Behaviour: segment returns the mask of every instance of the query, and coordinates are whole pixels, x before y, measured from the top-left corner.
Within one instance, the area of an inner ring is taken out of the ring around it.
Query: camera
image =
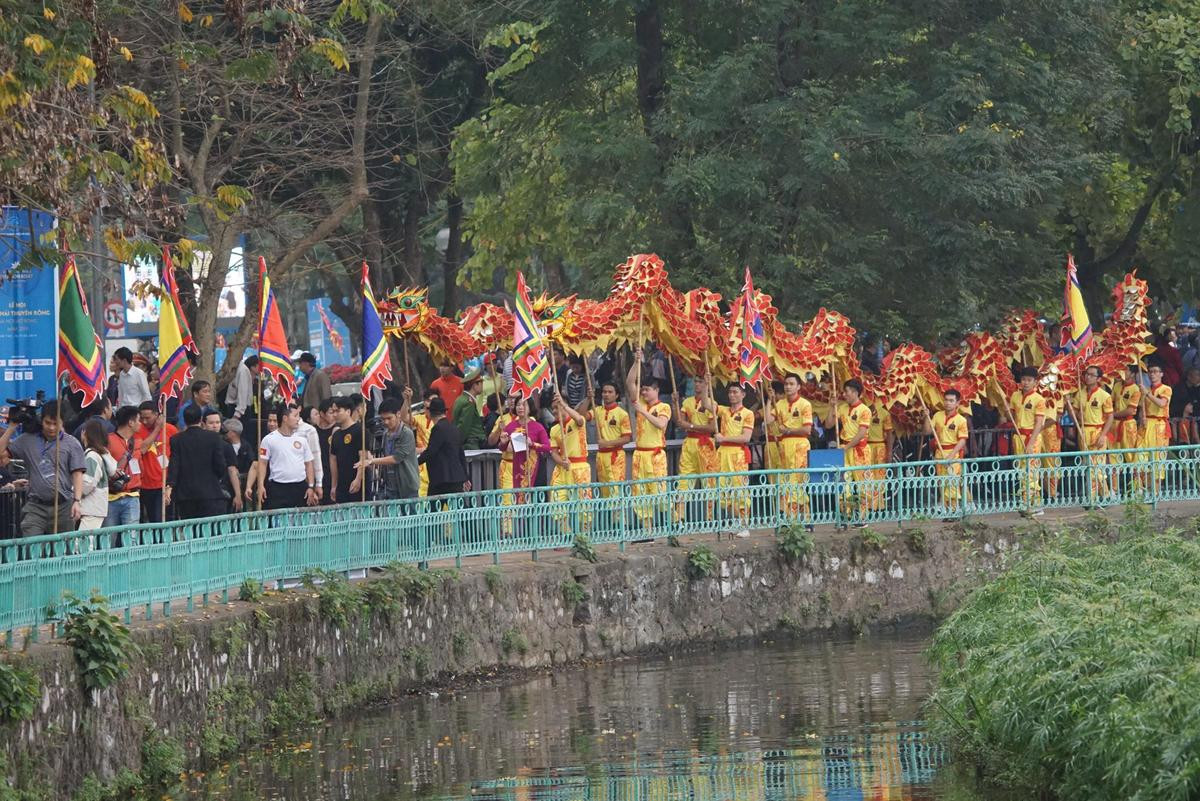
[[[38,390],[34,398],[14,399],[9,398],[5,400],[9,405],[8,421],[10,425],[19,426],[23,432],[30,432],[35,433],[40,430],[40,418],[46,399],[44,390]]]

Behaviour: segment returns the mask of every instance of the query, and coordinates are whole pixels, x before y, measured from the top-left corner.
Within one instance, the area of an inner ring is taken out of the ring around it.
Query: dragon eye
[[[553,306],[546,309],[543,315],[543,319],[556,319],[562,315],[564,311],[564,306]]]
[[[412,296],[401,299],[400,305],[402,309],[410,310],[416,307],[416,299]]]

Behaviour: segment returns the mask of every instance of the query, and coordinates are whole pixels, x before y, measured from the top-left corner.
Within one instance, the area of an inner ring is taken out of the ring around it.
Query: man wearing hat
[[[455,400],[450,417],[458,428],[462,436],[464,448],[470,450],[482,449],[485,445],[485,436],[482,419],[478,408],[477,399],[482,387],[482,376],[480,368],[476,366],[469,369],[463,379],[463,393]]]
[[[316,357],[310,352],[301,352],[297,359],[299,371],[304,375],[300,403],[301,407],[319,407],[321,402],[333,396],[331,381],[326,371],[316,366]]]

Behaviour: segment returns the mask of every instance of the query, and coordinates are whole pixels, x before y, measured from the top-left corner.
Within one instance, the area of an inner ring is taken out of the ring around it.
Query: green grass
[[[1179,801],[1200,796],[1200,577],[1200,544],[1165,535],[1148,535],[1136,513],[1124,523],[1123,539],[1115,544],[1086,544],[1068,536],[1049,551],[1024,556],[1005,575],[975,591],[937,632],[929,654],[941,677],[929,707],[935,729],[992,784],[1059,801]]]

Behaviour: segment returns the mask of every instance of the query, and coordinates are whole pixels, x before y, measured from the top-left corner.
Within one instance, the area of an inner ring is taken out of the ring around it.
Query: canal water
[[[458,800],[751,801],[755,799],[957,799],[963,797],[935,778],[947,759],[944,748],[929,737],[921,721],[922,705],[930,690],[930,672],[922,655],[926,638],[902,633],[831,642],[775,643],[587,666],[504,684],[409,697],[288,734],[190,782],[190,797],[209,799],[343,799],[347,801]]]

